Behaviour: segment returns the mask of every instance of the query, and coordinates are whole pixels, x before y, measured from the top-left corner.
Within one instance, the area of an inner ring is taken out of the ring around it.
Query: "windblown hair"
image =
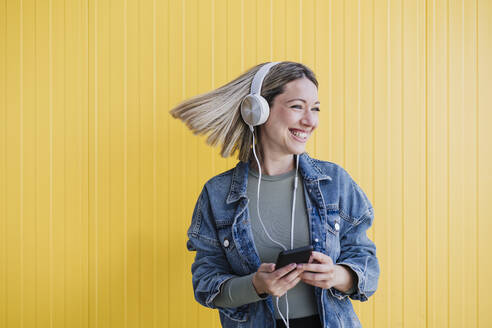
[[[182,102],[170,111],[172,117],[181,119],[196,135],[208,135],[206,142],[212,146],[222,145],[221,154],[224,158],[230,156],[239,151],[239,161],[248,162],[251,156],[252,136],[248,126],[241,118],[240,108],[241,100],[250,93],[251,84],[255,74],[264,63],[248,70],[232,81],[214,90],[191,98]],[[318,87],[318,82],[313,72],[303,64],[285,61],[273,66],[265,77],[260,93],[267,101],[271,108],[276,96],[284,92],[284,85],[296,79],[306,77]]]

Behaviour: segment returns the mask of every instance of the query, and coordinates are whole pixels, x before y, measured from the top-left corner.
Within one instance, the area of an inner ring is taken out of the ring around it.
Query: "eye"
[[[302,109],[302,105],[294,105],[292,106],[291,107],[291,108]]]
[[[319,113],[320,109],[319,107],[312,108],[313,111],[318,111]]]

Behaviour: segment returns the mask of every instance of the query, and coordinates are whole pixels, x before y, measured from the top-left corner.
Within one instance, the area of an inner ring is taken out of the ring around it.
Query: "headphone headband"
[[[271,68],[272,67],[279,63],[280,62],[271,62],[262,66],[256,73],[253,79],[251,86],[251,90],[250,94],[260,94],[263,81],[265,77]]]

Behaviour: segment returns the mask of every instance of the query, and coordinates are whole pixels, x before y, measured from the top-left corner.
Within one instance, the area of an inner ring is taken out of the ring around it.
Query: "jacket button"
[[[335,225],[335,230],[338,231],[339,231],[340,227],[338,222],[336,222]]]
[[[228,248],[227,247],[229,246],[229,242],[226,238],[223,243],[224,247]]]
[[[320,241],[318,240],[320,239],[316,238],[313,240],[317,243]]]

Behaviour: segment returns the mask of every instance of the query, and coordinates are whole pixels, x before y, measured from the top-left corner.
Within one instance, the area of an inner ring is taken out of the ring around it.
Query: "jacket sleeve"
[[[375,293],[377,288],[380,270],[378,260],[376,256],[376,245],[367,237],[367,231],[372,225],[374,218],[374,213],[373,208],[367,197],[357,184],[350,178],[349,186],[345,190],[346,194],[344,203],[340,210],[340,214],[346,221],[346,228],[340,238],[340,256],[336,264],[345,265],[352,269],[356,275],[356,287],[352,294],[348,295],[332,288],[332,294],[340,300],[348,296],[353,300],[367,301],[370,296]]]
[[[204,187],[196,203],[192,218],[192,221],[187,233],[188,237],[187,247],[189,251],[196,251],[195,260],[191,267],[193,288],[196,300],[201,304],[207,307],[216,308],[213,303],[215,297],[219,294],[221,287],[226,281],[235,276],[229,273],[232,271],[224,253],[218,240],[217,234],[213,220],[206,188]]]

